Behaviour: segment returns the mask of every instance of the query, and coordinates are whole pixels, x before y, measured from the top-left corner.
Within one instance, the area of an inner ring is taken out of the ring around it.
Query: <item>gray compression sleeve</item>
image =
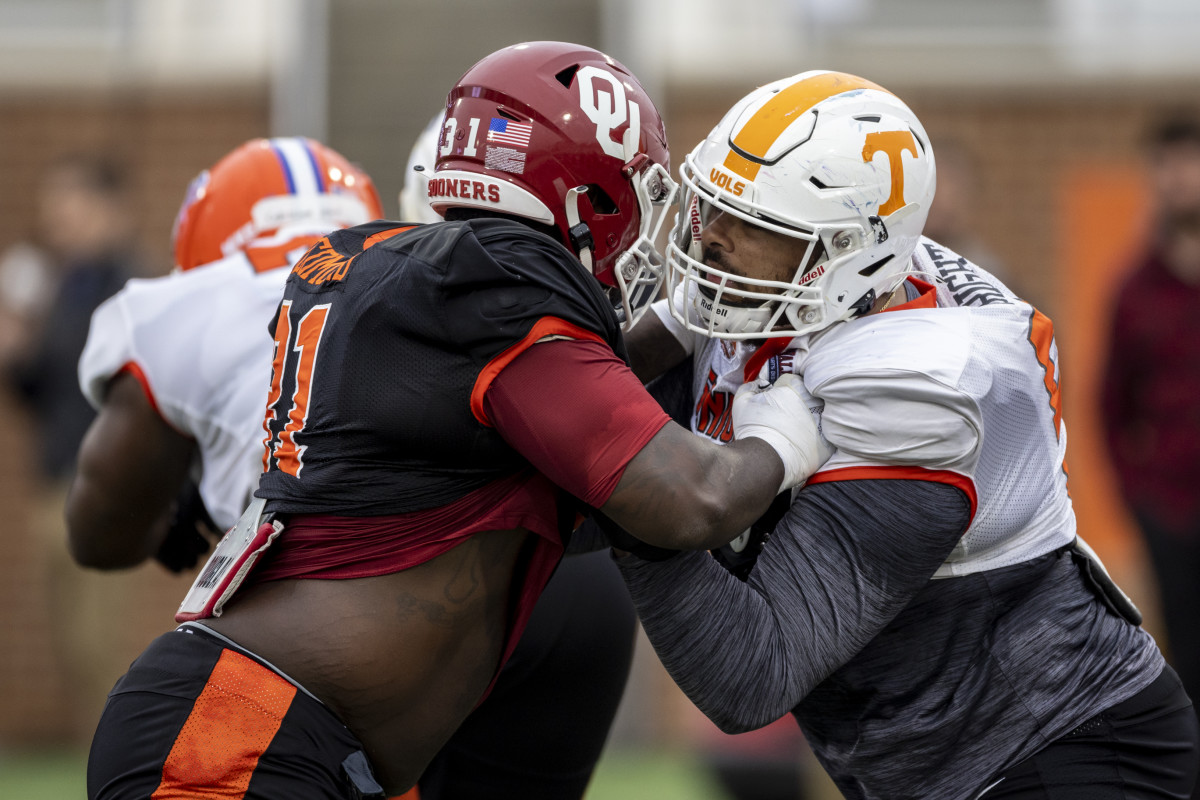
[[[907,480],[861,480],[819,484],[804,488],[775,530],[746,582],[739,581],[705,552],[687,552],[665,561],[652,563],[629,557],[618,560],[647,635],[667,670],[690,699],[724,731],[732,733],[760,728],[789,712],[817,685],[867,644],[922,589],[952,549],[969,522],[969,501],[963,492],[945,484]]]

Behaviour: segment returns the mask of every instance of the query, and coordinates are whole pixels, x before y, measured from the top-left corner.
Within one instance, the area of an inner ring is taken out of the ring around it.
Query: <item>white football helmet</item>
[[[404,184],[399,196],[400,217],[403,221],[426,223],[441,221],[441,216],[429,205],[428,184],[435,168],[442,124],[445,114],[441,108],[429,121],[412,146],[406,167]]]
[[[673,315],[692,330],[723,339],[791,337],[818,330],[869,311],[877,298],[903,281],[935,192],[935,162],[928,137],[914,113],[892,93],[860,77],[828,71],[810,71],[763,86],[739,101],[686,159],[680,172],[685,191],[668,248],[668,297],[686,297],[688,308],[671,307]],[[790,282],[748,279],[703,264],[701,233],[714,211],[732,214],[751,224],[810,243]]]

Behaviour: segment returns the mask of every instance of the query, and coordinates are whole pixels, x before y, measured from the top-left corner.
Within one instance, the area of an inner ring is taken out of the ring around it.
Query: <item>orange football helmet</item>
[[[260,271],[285,264],[287,254],[305,249],[328,232],[384,217],[380,200],[369,176],[331,148],[303,137],[257,138],[244,143],[193,180],[175,221],[172,237],[176,268],[185,271],[242,251]]]

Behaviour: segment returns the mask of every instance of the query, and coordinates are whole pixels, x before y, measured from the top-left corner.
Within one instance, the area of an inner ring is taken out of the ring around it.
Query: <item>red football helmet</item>
[[[662,278],[661,263],[654,243],[677,189],[669,174],[669,154],[661,116],[630,70],[595,49],[561,42],[533,42],[511,46],[486,57],[468,70],[449,93],[435,170],[428,188],[430,205],[441,215],[454,206],[487,209],[527,218],[550,226],[600,282],[620,292],[614,302],[626,330],[657,295]]]
[[[251,140],[241,145],[193,180],[176,219],[172,236],[177,269],[187,270],[225,257],[243,250],[259,270],[286,264],[283,254],[306,248],[328,232],[380,218],[384,215],[376,189],[367,174],[329,147],[301,136]]]

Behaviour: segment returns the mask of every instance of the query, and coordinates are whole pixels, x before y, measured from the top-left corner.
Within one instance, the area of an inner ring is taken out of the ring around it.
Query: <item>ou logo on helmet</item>
[[[596,139],[605,153],[627,162],[637,153],[641,130],[640,119],[640,108],[636,101],[627,98],[625,87],[614,74],[589,64],[579,69],[576,76],[580,94],[580,107],[589,120],[596,125]],[[614,139],[613,130],[627,122],[629,123],[622,140],[618,142]]]

